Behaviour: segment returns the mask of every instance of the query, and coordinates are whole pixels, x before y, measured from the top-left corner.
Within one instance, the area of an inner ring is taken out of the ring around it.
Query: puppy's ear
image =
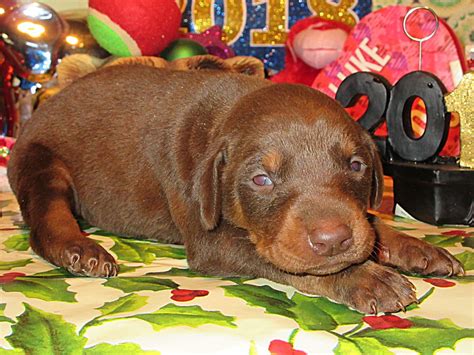
[[[370,146],[373,164],[372,181],[370,200],[370,208],[377,209],[380,205],[382,201],[383,194],[384,188],[384,180],[383,169],[378,149],[376,145],[370,137]]]
[[[192,57],[177,59],[172,61],[170,65],[172,69],[179,70],[200,70],[204,69],[211,70],[230,70],[230,68],[224,61],[224,60],[216,56],[210,55],[197,55]]]
[[[225,150],[223,147],[208,157],[198,168],[193,188],[193,193],[195,197],[199,202],[201,223],[206,230],[212,230],[217,226],[221,214],[222,194],[221,178],[222,172],[225,162]]]
[[[226,64],[227,64],[231,67],[232,71],[243,74],[263,78],[265,77],[265,74],[263,62],[256,58],[248,56],[236,56],[225,60]]]
[[[165,59],[159,57],[149,56],[137,56],[135,57],[123,57],[115,58],[104,65],[104,67],[108,66],[117,65],[144,65],[153,67],[158,68],[167,68],[169,64]]]

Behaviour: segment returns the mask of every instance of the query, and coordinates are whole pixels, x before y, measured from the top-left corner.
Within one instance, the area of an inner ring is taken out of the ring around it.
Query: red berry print
[[[294,350],[293,345],[288,342],[281,340],[273,340],[270,344],[268,349],[272,355],[307,355],[307,353],[303,351],[299,350]]]
[[[184,302],[192,300],[196,297],[203,297],[208,295],[210,291],[204,290],[199,290],[179,289],[175,289],[171,291],[172,294],[171,299],[172,299],[179,302]]]
[[[447,236],[454,236],[469,237],[474,235],[474,233],[464,230],[452,230],[445,232],[441,233],[442,235]]]
[[[389,329],[393,328],[404,329],[409,328],[413,325],[411,321],[399,317],[394,315],[384,315],[380,316],[369,316],[363,317],[364,322],[365,322],[373,329]]]
[[[456,285],[456,283],[443,279],[435,278],[432,278],[428,279],[423,279],[424,281],[429,283],[437,287],[447,288],[448,287],[452,287]]]
[[[26,274],[19,272],[8,272],[10,273],[6,273],[0,276],[0,284],[6,284],[14,281],[16,279],[14,278],[26,276]]]

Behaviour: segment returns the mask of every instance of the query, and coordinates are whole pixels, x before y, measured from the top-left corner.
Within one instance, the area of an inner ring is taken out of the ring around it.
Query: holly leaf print
[[[165,279],[161,279],[153,277],[146,277],[118,277],[107,279],[107,281],[103,284],[104,286],[119,289],[126,293],[141,291],[159,291],[169,289],[176,289],[179,285],[170,280]]]
[[[460,236],[456,236],[436,235],[427,235],[422,239],[425,241],[436,246],[443,247],[452,247],[456,245],[456,243],[461,243],[464,239]]]
[[[465,251],[463,252],[455,255],[456,259],[457,259],[462,263],[465,270],[465,271],[469,271],[474,269],[474,254],[473,252]]]
[[[47,301],[78,302],[75,298],[75,293],[67,290],[69,286],[64,279],[60,279],[36,277],[17,277],[14,281],[5,284],[1,286],[4,292],[20,292],[27,296],[27,297],[41,299]]]
[[[26,353],[34,355],[51,354],[80,354],[87,340],[83,337],[76,334],[75,325],[65,322],[61,316],[39,310],[27,304],[24,304],[25,310],[18,318],[18,322],[12,326],[12,334],[5,338],[13,347],[21,349]]]
[[[15,251],[27,251],[29,248],[29,234],[18,234],[10,237],[3,243],[6,248],[7,253],[8,252]]]
[[[158,355],[161,353],[157,351],[150,351],[142,350],[137,344],[129,343],[123,343],[114,345],[106,343],[102,343],[95,346],[88,348],[84,349],[83,354],[87,355],[122,354],[129,354],[138,355],[145,354],[154,355]]]
[[[367,328],[351,336],[351,339],[370,338],[375,339],[385,346],[399,348],[399,347],[411,349],[422,354],[432,354],[437,350],[441,348],[449,348],[454,349],[457,341],[464,338],[474,337],[474,329],[466,329],[456,326],[450,319],[432,320],[419,317],[411,317],[407,320],[412,322],[412,327],[405,329],[394,328],[388,329],[377,329]]]
[[[33,262],[31,258],[28,259],[24,259],[12,261],[8,261],[6,262],[0,261],[0,271],[6,270],[10,270],[14,268],[21,267],[25,266]]]
[[[234,317],[227,316],[218,311],[207,311],[198,306],[177,306],[173,304],[169,304],[152,313],[140,314],[128,318],[136,318],[141,319],[151,324],[154,330],[158,331],[165,328],[177,326],[187,326],[195,328],[207,324],[212,324],[220,326],[235,328]]]

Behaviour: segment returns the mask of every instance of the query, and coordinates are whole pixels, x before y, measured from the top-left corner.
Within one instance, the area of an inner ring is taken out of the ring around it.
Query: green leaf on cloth
[[[6,262],[0,261],[0,270],[10,270],[14,268],[21,267],[25,266],[33,262],[31,258],[28,259],[24,259],[12,261],[8,261]]]
[[[337,346],[334,350],[334,355],[348,355],[346,354],[355,355],[383,355],[394,354],[387,347],[381,344],[378,340],[371,338],[339,338],[339,342]]]
[[[227,295],[244,299],[249,305],[261,307],[265,309],[267,313],[279,315],[294,319],[298,323],[302,329],[309,330],[333,330],[341,325],[362,323],[363,314],[353,310],[344,305],[333,302],[323,297],[312,297],[303,295],[296,292],[290,300],[285,293],[274,289],[268,286],[258,286],[246,284],[238,284],[240,285],[223,286]]]
[[[406,318],[414,324],[408,329],[395,329],[397,328],[379,330],[368,328],[352,335],[350,339],[363,338],[372,338],[376,339],[382,344],[389,347],[399,347],[411,349],[423,354],[433,354],[437,349],[444,348],[449,348],[454,349],[456,342],[461,339],[470,337],[474,337],[474,329],[466,329],[456,326],[450,319],[432,320],[419,317]]]
[[[56,268],[47,271],[36,273],[32,276],[38,277],[51,278],[67,278],[82,277],[73,275],[63,268]]]
[[[176,289],[179,285],[170,280],[144,276],[145,277],[117,277],[108,279],[103,285],[109,287],[119,289],[126,293],[130,292],[143,291],[159,291],[169,289]]]
[[[27,296],[27,297],[41,299],[47,301],[78,302],[75,298],[75,292],[68,291],[69,284],[67,284],[63,278],[59,279],[36,277],[26,277],[17,277],[13,282],[2,285],[3,290],[6,292],[20,292]]]
[[[436,235],[427,235],[422,239],[425,241],[431,244],[441,247],[450,247],[455,246],[456,243],[461,243],[464,239],[460,236],[456,236]]]
[[[147,302],[148,297],[144,296],[140,296],[135,294],[130,294],[113,301],[105,303],[101,308],[96,308],[103,314],[95,318],[90,321],[84,325],[80,331],[81,336],[85,331],[91,327],[95,327],[107,322],[111,321],[111,319],[104,319],[103,316],[114,315],[134,311],[144,306]]]
[[[3,243],[6,248],[7,253],[8,252],[13,251],[27,251],[29,248],[29,234],[19,234],[11,236]]]
[[[135,294],[130,294],[113,301],[105,303],[101,308],[96,308],[101,312],[103,316],[108,315],[117,314],[134,311],[142,307],[147,304],[148,297]]]
[[[122,354],[131,354],[136,355],[147,354],[154,355],[158,355],[161,353],[158,351],[150,351],[142,350],[139,345],[132,343],[123,343],[114,345],[106,343],[102,343],[92,347],[84,349],[83,354],[87,355]]]
[[[9,349],[1,348],[0,346],[0,355],[11,355],[20,354],[24,355],[25,353],[26,352],[20,349]]]
[[[472,249],[474,249],[474,237],[465,237],[462,243],[462,244],[464,247],[468,247]]]
[[[28,354],[38,355],[47,354],[81,354],[84,346],[87,341],[85,338],[76,334],[76,330],[74,325],[64,321],[62,316],[57,315],[37,309],[25,303],[25,310],[18,318],[18,322],[12,326],[12,334],[5,338],[12,346],[23,350]]]
[[[130,262],[141,262],[147,264],[152,263],[156,258],[165,257],[176,259],[186,259],[184,248],[175,247],[157,244],[151,242],[145,241],[134,240],[123,238],[112,237],[115,243],[111,250],[113,252],[117,255],[118,259]]]
[[[297,321],[301,328],[308,330],[333,330],[341,325],[356,324],[362,322],[363,314],[353,310],[346,306],[341,304],[335,303],[323,297],[312,297],[303,295],[296,292],[292,299],[295,304],[290,310],[294,315],[295,321]]]
[[[187,326],[195,328],[207,324],[212,324],[220,326],[235,328],[236,324],[233,322],[235,318],[231,316],[227,316],[218,311],[207,311],[198,306],[177,306],[173,304],[168,304],[153,313],[141,314],[128,318],[136,318],[141,319],[151,324],[154,330],[158,331],[162,329],[177,326]]]
[[[0,322],[5,322],[14,323],[14,321],[13,320],[9,318],[4,315],[4,311],[6,306],[6,304],[0,304]]]
[[[123,264],[119,264],[119,275],[121,275],[129,272],[133,272],[142,267],[143,266],[131,266]]]
[[[226,295],[243,299],[250,305],[264,308],[267,313],[279,315],[292,318],[295,315],[289,309],[296,305],[293,301],[289,299],[285,293],[274,289],[268,286],[258,286],[247,284],[238,284],[240,285],[223,286]]]
[[[465,271],[469,271],[474,269],[474,253],[469,251],[465,251],[461,253],[454,255],[463,265]]]

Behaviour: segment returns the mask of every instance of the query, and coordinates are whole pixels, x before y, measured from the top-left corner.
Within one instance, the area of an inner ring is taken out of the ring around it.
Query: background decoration
[[[5,58],[5,62],[12,66],[17,75],[32,82],[42,82],[50,79],[57,61],[59,47],[62,43],[66,27],[65,23],[53,9],[46,5],[38,3],[29,3],[20,5],[3,8],[4,13],[1,18],[0,25],[0,50]]]
[[[444,97],[445,87],[435,75],[422,71],[413,71],[404,76],[392,86],[380,75],[368,72],[359,72],[352,74],[343,81],[336,96],[343,106],[351,105],[360,95],[367,95],[369,102],[368,110],[359,121],[362,126],[372,131],[386,118],[389,138],[374,137],[381,153],[385,175],[393,177],[395,213],[409,216],[430,224],[461,224],[474,225],[474,218],[472,205],[474,196],[474,169],[460,167],[453,158],[439,158],[439,152],[447,137],[450,117],[447,111],[455,110],[460,113],[462,123],[465,116],[466,142],[472,142],[472,102],[472,77],[466,76],[458,87],[445,100],[452,108],[447,108]],[[423,111],[426,115],[426,127],[421,137],[414,134],[411,109],[419,99],[424,103]],[[472,163],[472,146],[467,143],[467,150]]]
[[[178,37],[178,31],[181,19],[181,14],[175,0],[90,0],[88,22],[90,30],[95,38],[101,46],[114,55],[121,56],[156,55],[162,51],[170,42]]]
[[[335,60],[341,55],[343,46],[352,27],[337,21],[322,19],[324,18],[313,16],[298,21],[291,29],[285,44],[285,64],[284,69],[270,79],[275,82],[285,82],[300,83],[311,86],[317,74],[327,65]]]
[[[201,33],[187,33],[182,37],[190,39],[197,42],[203,46],[206,50],[208,54],[217,56],[223,59],[226,59],[235,56],[235,54],[231,47],[224,43],[222,39],[222,29],[218,26],[213,26]]]
[[[197,42],[190,39],[182,38],[184,39],[178,39],[170,43],[170,45],[163,51],[160,54],[161,57],[169,61],[172,61],[177,59],[186,58],[193,56],[207,54],[206,48]]]
[[[411,40],[405,35],[402,24],[404,16],[410,8],[405,6],[391,6],[371,13],[360,21],[352,30],[344,46],[344,53],[334,62],[325,67],[318,75],[313,83],[313,87],[324,92],[330,96],[334,97],[338,87],[349,74],[360,71],[368,71],[382,75],[392,84],[398,81],[403,75],[418,69],[418,43]],[[466,67],[463,50],[453,32],[445,22],[440,19],[439,28],[434,37],[423,43],[423,70],[432,73],[440,79],[448,91],[452,91],[461,79]],[[459,124],[450,128],[447,144],[440,154],[450,156],[459,156]],[[414,25],[423,30],[433,22],[432,15],[426,11],[413,14],[415,20]]]
[[[447,107],[449,112],[456,112],[459,116],[461,131],[461,149],[460,162],[461,166],[469,167],[469,168],[474,169],[474,91],[474,73],[469,71],[463,78],[459,85],[455,90],[445,97]]]
[[[104,58],[110,56],[110,53],[108,52],[100,46],[92,35],[87,24],[87,10],[78,10],[76,11],[59,12],[59,15],[66,21],[68,28],[65,39],[60,51],[59,57],[62,58],[69,55],[76,54],[88,54],[97,58]]]
[[[10,158],[10,154],[13,147],[15,143],[15,139],[11,137],[8,137],[0,136],[0,167],[7,167],[8,162]]]
[[[337,20],[352,26],[370,12],[372,4],[371,0],[342,0],[338,2],[331,0],[247,0],[243,1],[217,0],[206,2],[196,0],[180,1],[184,9],[182,25],[190,32],[200,33],[215,25],[220,26],[223,30],[223,41],[232,47],[237,55],[254,56],[263,60],[266,68],[274,72],[281,70],[284,65],[284,46],[290,29],[298,20],[315,15],[325,19]]]
[[[15,136],[18,124],[19,116],[16,104],[16,98],[17,94],[13,85],[13,80],[16,76],[20,78],[21,88],[25,90],[34,90],[36,83],[43,83],[51,79],[58,59],[59,48],[63,41],[67,25],[51,7],[40,3],[29,3],[23,4],[12,1],[4,1],[0,6],[0,62],[2,78],[2,96],[3,106],[1,131],[3,135]]]

